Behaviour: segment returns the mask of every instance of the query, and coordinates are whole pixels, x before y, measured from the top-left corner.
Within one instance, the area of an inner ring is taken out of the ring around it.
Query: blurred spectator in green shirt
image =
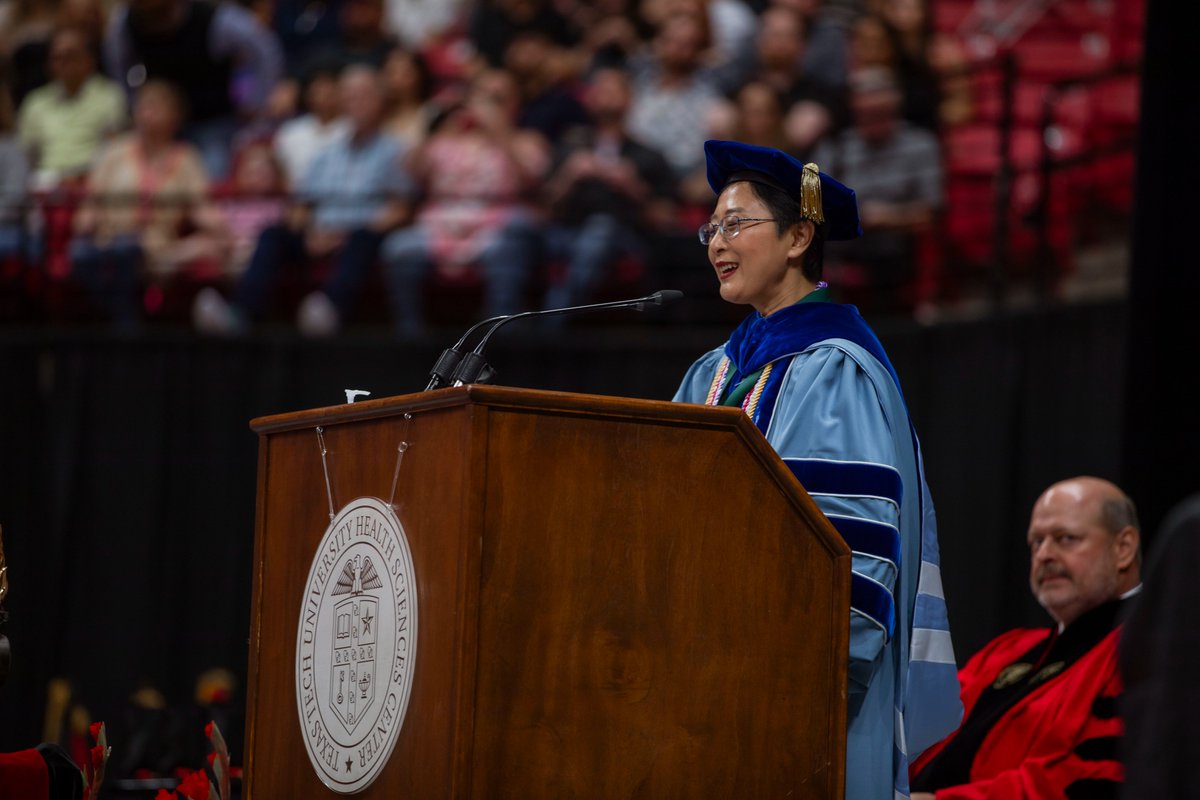
[[[98,73],[96,60],[86,31],[72,27],[62,27],[53,35],[49,57],[49,69],[54,81],[28,94],[20,108],[18,125],[19,135],[29,152],[38,186],[51,187],[64,179],[82,175],[88,171],[108,136],[125,127],[127,117],[125,96],[118,85]]]

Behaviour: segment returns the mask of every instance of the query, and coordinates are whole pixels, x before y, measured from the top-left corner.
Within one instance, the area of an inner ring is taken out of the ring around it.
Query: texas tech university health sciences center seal
[[[417,630],[417,595],[411,555],[404,531],[392,508],[380,500],[366,497],[349,502],[332,520],[317,549],[305,586],[299,622],[296,656],[296,688],[300,727],[310,760],[321,781],[332,791],[351,795],[368,787],[385,766],[404,721],[412,686]]]

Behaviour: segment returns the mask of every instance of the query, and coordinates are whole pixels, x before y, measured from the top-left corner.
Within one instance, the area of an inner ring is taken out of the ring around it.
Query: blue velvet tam
[[[842,184],[823,172],[814,163],[805,164],[780,150],[732,141],[708,140],[704,144],[709,185],[717,195],[730,183],[745,180],[773,186],[800,200],[802,217],[826,226],[825,237],[831,240],[850,240],[862,234],[854,190]]]

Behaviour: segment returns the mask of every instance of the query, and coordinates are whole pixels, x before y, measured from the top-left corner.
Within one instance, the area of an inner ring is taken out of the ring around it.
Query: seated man
[[[82,178],[93,165],[106,140],[126,126],[126,99],[119,85],[99,74],[87,31],[64,26],[56,31],[50,45],[49,66],[55,81],[31,92],[22,104],[19,119],[19,135],[30,155],[33,169],[38,173],[38,185],[45,187],[56,185],[64,179]]]
[[[1034,505],[1027,537],[1031,553],[1030,585],[1035,596],[1057,624],[1048,628],[1015,630],[1001,636],[977,653],[959,673],[965,716],[959,730],[921,755],[911,767],[913,800],[972,798],[1032,798],[1116,796],[1124,772],[1115,751],[1123,727],[1116,711],[1122,688],[1117,666],[1118,641],[1125,602],[1140,590],[1140,537],[1134,504],[1115,485],[1097,478],[1079,477],[1052,485]]]
[[[288,222],[265,229],[235,289],[231,305],[212,288],[199,292],[193,307],[193,321],[200,332],[221,334],[238,333],[268,309],[273,288],[288,267],[331,258],[331,270],[321,289],[306,296],[297,310],[297,324],[303,335],[326,336],[336,333],[351,311],[375,263],[385,234],[409,219],[412,185],[401,163],[403,146],[382,132],[383,108],[382,84],[375,69],[361,65],[348,68],[340,78],[340,97],[351,130],[318,152],[296,190],[298,202],[291,210]]]
[[[605,273],[622,255],[645,257],[649,241],[673,222],[676,185],[670,166],[659,152],[642,144],[627,134],[625,120],[631,98],[630,77],[622,68],[604,67],[592,73],[583,99],[594,124],[571,129],[559,147],[552,172],[542,192],[549,219],[544,225],[523,217],[505,229],[504,238],[511,246],[507,251],[519,256],[522,274],[532,274],[537,257],[564,262],[563,273],[550,277],[544,304],[546,308],[564,307],[591,301],[594,290],[603,283]],[[560,324],[566,317],[551,317],[545,319]]]

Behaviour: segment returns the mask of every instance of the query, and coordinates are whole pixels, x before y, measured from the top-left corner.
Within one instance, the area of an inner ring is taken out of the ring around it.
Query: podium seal
[[[341,795],[360,792],[375,780],[388,760],[404,721],[412,686],[417,632],[417,594],[410,549],[402,527],[391,506],[376,498],[365,497],[352,500],[335,515],[315,552],[302,597],[296,652],[296,698],[302,735],[312,766],[325,786]]]

